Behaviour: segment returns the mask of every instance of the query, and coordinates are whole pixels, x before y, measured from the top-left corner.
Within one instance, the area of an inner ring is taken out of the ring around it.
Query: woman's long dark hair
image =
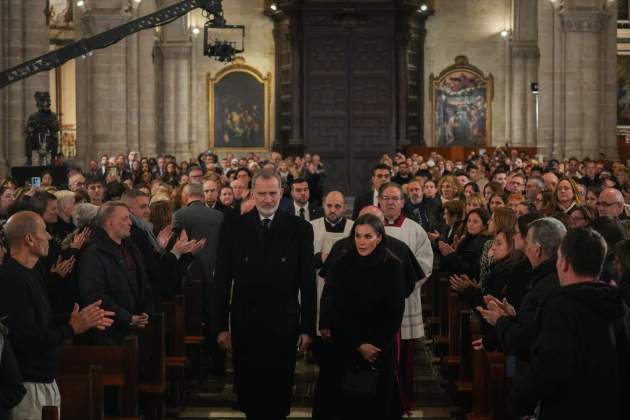
[[[381,238],[381,244],[383,244],[386,236],[384,225],[382,221],[376,216],[371,214],[365,214],[360,216],[355,220],[349,236],[354,244],[354,239],[356,227],[362,225],[367,225],[371,226],[374,230]]]

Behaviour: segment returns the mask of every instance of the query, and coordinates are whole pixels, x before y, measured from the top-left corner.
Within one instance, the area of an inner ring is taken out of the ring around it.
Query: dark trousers
[[[253,329],[243,332],[233,329],[232,333],[234,376],[238,403],[241,410],[246,413],[248,419],[284,419],[289,414],[292,396],[295,369],[296,355],[297,334],[288,336],[278,336],[268,331],[257,331]]]
[[[338,386],[341,380],[341,374],[343,371],[343,366],[338,355],[335,350],[335,346],[333,342],[324,340],[320,337],[317,337],[314,342],[312,348],[314,358],[319,367],[319,373],[316,384],[314,393],[312,418],[316,420],[333,420],[337,418],[338,407],[340,403]]]

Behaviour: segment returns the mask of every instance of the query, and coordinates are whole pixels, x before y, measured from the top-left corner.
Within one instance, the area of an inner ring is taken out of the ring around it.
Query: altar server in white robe
[[[413,292],[405,301],[405,309],[400,333],[401,337],[400,360],[401,386],[403,390],[405,399],[404,404],[406,410],[410,409],[413,402],[413,367],[414,341],[424,337],[424,328],[422,316],[421,295],[421,286],[431,274],[433,267],[433,252],[430,241],[426,232],[418,223],[404,216],[402,212],[405,203],[403,189],[397,183],[388,183],[381,186],[379,193],[379,203],[385,216],[385,230],[387,234],[405,243],[412,251],[426,277],[419,279]]]
[[[319,218],[311,221],[314,233],[315,266],[317,270],[317,325],[319,326],[321,296],[325,281],[319,274],[321,268],[335,243],[340,239],[348,237],[353,225],[353,221],[342,217],[346,209],[343,193],[336,191],[330,191],[324,199],[324,217]],[[318,379],[315,389],[313,408],[313,418],[317,420],[324,420],[331,419],[335,412],[334,409],[336,405],[335,395],[335,373],[336,369],[334,349],[330,342],[330,330],[320,331],[318,326],[317,336],[313,345],[313,355],[320,368]]]

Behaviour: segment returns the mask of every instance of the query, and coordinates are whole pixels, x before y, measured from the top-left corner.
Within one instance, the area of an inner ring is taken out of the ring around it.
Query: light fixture
[[[136,3],[141,3],[142,0],[132,0]]]
[[[278,10],[278,7],[276,3],[272,3],[270,6],[270,10],[274,11],[274,12]]]
[[[423,3],[422,5],[421,3],[419,10],[422,12],[426,12],[428,10],[428,6],[427,5]]]
[[[506,38],[508,37],[509,33],[510,32],[506,29],[505,29],[500,32],[501,37]]]
[[[83,0],[77,0],[76,5],[77,7],[81,7],[85,6],[85,1]]]
[[[200,29],[199,28],[195,26],[196,27],[192,27],[192,32],[194,35],[198,35],[200,33]]]

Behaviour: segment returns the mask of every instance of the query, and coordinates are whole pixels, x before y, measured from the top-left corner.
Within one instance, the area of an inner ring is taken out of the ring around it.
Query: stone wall
[[[435,14],[428,19],[425,49],[425,91],[424,118],[425,122],[424,137],[427,145],[433,145],[431,122],[431,110],[429,78],[430,74],[438,75],[446,67],[453,64],[456,56],[463,55],[467,57],[470,63],[483,71],[486,76],[491,73],[494,78],[494,99],[492,103],[492,145],[504,144],[509,138],[509,124],[508,120],[509,110],[509,42],[499,35],[502,30],[511,26],[511,2],[492,0],[450,0],[435,2]]]

